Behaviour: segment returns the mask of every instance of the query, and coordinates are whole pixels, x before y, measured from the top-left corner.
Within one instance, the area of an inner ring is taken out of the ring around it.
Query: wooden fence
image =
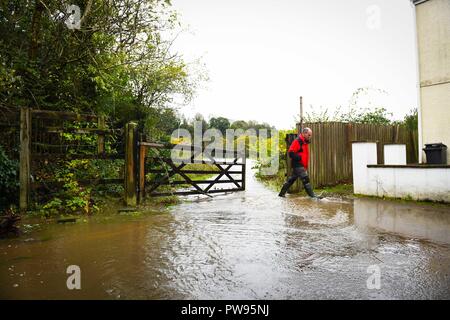
[[[211,158],[209,163],[215,166],[217,170],[180,170],[187,164],[175,165],[168,156],[148,157],[147,154],[150,148],[170,149],[174,146],[154,143],[143,138],[143,133],[138,131],[137,124],[133,122],[127,123],[124,129],[111,127],[103,116],[56,111],[36,110],[26,107],[13,109],[0,109],[0,125],[3,129],[0,133],[0,144],[8,151],[8,155],[19,162],[19,207],[22,213],[27,211],[32,203],[36,203],[52,199],[64,184],[65,179],[55,179],[55,173],[66,160],[92,159],[101,161],[101,166],[106,166],[104,160],[122,160],[119,164],[121,168],[116,177],[103,177],[100,172],[86,173],[85,177],[75,179],[80,186],[114,184],[123,185],[125,205],[136,206],[145,194],[146,174],[150,172],[162,174],[157,180],[150,181],[149,196],[203,194],[240,191],[245,190],[245,158],[243,154],[234,153],[235,157],[231,163],[221,161]],[[160,185],[180,185],[190,184],[196,189],[161,193],[152,192]],[[186,174],[217,174],[215,180],[193,180]],[[158,170],[152,170],[146,160],[153,162],[162,161],[170,167],[163,170],[159,164]],[[236,188],[212,189],[213,185],[233,183]],[[234,166],[240,166],[240,179],[232,177],[237,172],[229,170]],[[182,177],[185,181],[169,181],[176,174]],[[190,146],[194,156],[198,151],[194,146]],[[200,188],[198,184],[207,184],[207,188]],[[204,152],[204,147],[200,147],[200,152]]]
[[[312,129],[313,135],[310,146],[310,155],[309,174],[313,185],[317,187],[335,185],[342,182],[352,182],[352,141],[374,141],[378,142],[378,163],[382,165],[384,157],[383,149],[385,144],[399,143],[406,144],[407,159],[407,163],[417,163],[418,159],[418,132],[410,130],[403,126],[395,125],[359,124],[353,123],[331,122],[324,123],[305,123],[303,127],[308,127]],[[287,146],[298,136],[295,134],[291,134],[286,137]],[[299,188],[299,184],[293,186],[293,191]],[[288,157],[288,168],[290,168],[290,162]],[[296,129],[300,129],[299,124]]]
[[[39,110],[24,107],[22,108],[0,108],[0,143],[11,158],[19,161],[19,208],[23,211],[28,210],[32,198],[38,195],[51,198],[56,190],[61,188],[62,182],[49,179],[61,163],[60,160],[84,159],[98,159],[111,160],[124,159],[124,152],[123,129],[112,129],[108,127],[105,117],[89,114],[81,114],[70,112]],[[93,179],[78,180],[80,185],[112,184],[123,184],[124,178],[119,176],[115,178],[104,179],[100,177]]]

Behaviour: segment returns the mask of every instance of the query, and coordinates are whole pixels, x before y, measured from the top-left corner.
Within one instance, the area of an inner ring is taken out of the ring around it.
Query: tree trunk
[[[30,34],[29,57],[29,60],[32,61],[36,59],[38,50],[39,40],[38,40],[41,27],[41,23],[42,13],[44,9],[44,7],[40,1],[41,0],[36,0],[35,8],[33,14],[31,27]]]

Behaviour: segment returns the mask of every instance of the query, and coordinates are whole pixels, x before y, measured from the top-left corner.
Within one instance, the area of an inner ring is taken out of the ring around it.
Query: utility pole
[[[300,132],[298,133],[301,133],[301,131],[303,128],[303,98],[304,97],[300,96]]]

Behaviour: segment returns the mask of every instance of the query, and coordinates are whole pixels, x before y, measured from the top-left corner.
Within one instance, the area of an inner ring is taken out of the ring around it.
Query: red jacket
[[[293,152],[300,156],[300,164],[305,167],[306,170],[308,168],[309,158],[309,151],[308,144],[305,140],[303,136],[300,134],[298,139],[295,139],[292,143],[288,151],[289,154],[289,152]],[[299,139],[303,140],[302,141],[302,145],[300,149],[300,146]]]

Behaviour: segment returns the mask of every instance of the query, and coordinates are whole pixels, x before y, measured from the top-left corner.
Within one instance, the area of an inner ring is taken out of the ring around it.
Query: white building
[[[377,165],[377,147],[376,142],[354,142],[352,146],[352,160],[354,193],[374,196],[450,202],[450,52],[450,0],[411,0],[414,8],[416,22],[419,84],[418,83],[419,106],[418,110],[419,142],[419,162],[422,164],[406,165],[406,149],[404,145],[384,145],[385,160],[383,165]],[[448,146],[447,153],[447,163],[438,165],[424,164],[425,156],[422,150],[423,145],[440,142]]]
[[[418,58],[419,88],[419,106],[418,110],[419,122],[419,146],[423,146],[424,144],[441,142],[448,146],[447,153],[447,164],[450,164],[450,0],[412,0],[415,11]],[[419,148],[419,163],[425,162],[423,151]]]

